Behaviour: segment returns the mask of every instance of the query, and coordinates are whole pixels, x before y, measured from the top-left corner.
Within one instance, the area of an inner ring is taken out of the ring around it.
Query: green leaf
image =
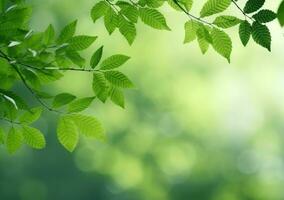
[[[208,0],[204,5],[200,13],[201,18],[202,17],[211,16],[211,15],[219,13],[224,11],[230,6],[231,2],[231,0]]]
[[[133,83],[122,73],[118,71],[106,71],[105,73],[104,71],[105,78],[112,84],[118,87],[127,88],[131,88],[133,87]]]
[[[260,10],[257,14],[253,15],[253,17],[257,22],[261,23],[265,23],[273,21],[275,18],[276,20],[277,15],[273,11],[265,9],[266,10]]]
[[[101,72],[94,72],[93,77],[93,85],[92,83],[93,90],[95,94],[98,98],[99,99],[103,102],[105,102],[108,96],[108,90],[109,88],[108,83],[103,73]]]
[[[91,17],[94,23],[100,18],[105,15],[109,8],[109,4],[108,6],[107,2],[103,1],[101,1],[96,4],[94,6],[91,11]]]
[[[124,64],[126,62],[131,58],[129,57],[124,55],[118,54],[119,55],[114,55],[107,58],[101,63],[100,68],[100,69],[105,70],[107,70],[117,68]]]
[[[70,103],[68,107],[68,111],[69,113],[80,112],[88,108],[91,104],[95,98],[96,97],[89,97],[85,98],[82,98],[74,101]]]
[[[133,23],[137,23],[138,19],[139,13],[138,9],[134,6],[128,3],[120,3],[122,4],[118,4],[120,8],[121,8],[120,13],[126,17]]]
[[[229,63],[230,61],[230,57],[232,50],[232,42],[229,36],[223,31],[216,28],[213,28],[211,34],[213,42],[213,47],[217,52],[228,60]]]
[[[68,41],[69,45],[69,49],[79,51],[83,50],[89,47],[97,38],[97,37],[81,35],[82,36],[76,36],[72,38],[69,40]]]
[[[0,130],[0,145],[3,144],[5,144],[5,134],[3,129],[1,127]]]
[[[70,50],[66,51],[66,56],[76,65],[80,67],[83,67],[85,63],[85,59],[82,57],[81,57],[79,53],[73,50]]]
[[[73,101],[76,97],[74,95],[67,93],[62,93],[57,95],[56,95],[54,99],[52,104],[53,108],[58,108],[63,106]]]
[[[243,21],[238,18],[233,16],[223,15],[225,16],[219,16],[214,20],[213,24],[214,24],[221,28],[229,28],[234,26],[242,22]]]
[[[265,1],[266,0],[248,0],[243,10],[244,10],[245,13],[249,14],[257,11],[258,10],[264,5]]]
[[[134,23],[128,21],[123,17],[120,16],[119,19],[119,30],[121,34],[125,37],[129,44],[130,45],[132,44],[136,36],[136,29]]]
[[[187,11],[190,11],[192,7],[193,3],[193,0],[167,0],[168,4],[173,8],[178,11],[182,11],[182,10],[177,4],[177,3],[181,5],[180,6],[184,7]]]
[[[279,7],[277,12],[277,16],[280,24],[283,28],[284,24],[284,2],[283,0]]]
[[[75,148],[77,145],[79,139],[78,130],[76,125],[74,121],[72,120],[67,116],[64,116],[59,119],[59,120],[57,128],[57,137],[59,141],[63,146],[66,149],[70,152],[73,152]]]
[[[170,30],[170,29],[167,24],[166,21],[165,17],[158,11],[156,9],[144,8],[140,8],[139,11],[139,15],[141,19],[145,24],[150,26],[156,29],[165,30]]]
[[[119,24],[119,18],[115,11],[110,7],[106,13],[105,14],[104,19],[104,23],[107,30],[109,34],[112,34],[118,26]]]
[[[247,45],[250,39],[251,33],[252,32],[250,23],[249,22],[245,20],[245,21],[242,22],[239,27],[239,35],[242,43],[245,47]]]
[[[191,21],[186,22],[184,26],[185,32],[185,34],[184,43],[188,43],[194,41],[196,39],[197,35],[196,33],[199,28],[200,28],[200,23],[199,23],[194,20],[189,20]]]
[[[269,29],[267,28],[268,27],[257,22],[254,22],[252,25],[252,36],[255,42],[260,45],[269,50],[270,52],[271,50],[271,35]]]
[[[23,126],[22,130],[24,139],[24,142],[31,147],[35,149],[43,149],[45,147],[46,143],[44,136],[39,130],[32,127],[27,126]]]
[[[51,44],[54,40],[55,36],[55,32],[54,27],[50,24],[46,30],[45,31],[43,37],[43,42],[46,46],[47,45]]]
[[[112,102],[119,106],[123,108],[125,108],[125,103],[123,91],[121,89],[114,87],[112,87],[110,91],[110,95]]]
[[[42,108],[41,107],[37,107],[25,112],[21,117],[20,115],[19,121],[24,124],[31,124],[36,121],[40,118],[42,112]]]
[[[201,28],[197,30],[197,35],[199,46],[201,50],[201,51],[204,55],[207,51],[209,47],[209,43],[206,39],[205,33],[205,29],[203,28]]]
[[[101,46],[92,56],[92,57],[90,61],[90,65],[93,69],[97,66],[100,61],[102,57],[103,51],[103,46]]]
[[[76,125],[79,131],[84,135],[88,137],[94,138],[102,140],[105,140],[106,136],[105,135],[105,131],[102,125],[101,124],[95,117],[87,116],[79,114],[70,114],[72,115],[68,115],[68,118],[72,120]]]
[[[70,39],[72,38],[75,33],[76,30],[77,20],[73,22],[64,27],[60,34],[58,39],[57,42],[58,44],[62,44],[66,42]]]
[[[9,132],[7,137],[6,144],[8,152],[12,154],[13,153],[14,153],[22,146],[23,142],[23,135],[21,131],[17,128],[12,127]]]

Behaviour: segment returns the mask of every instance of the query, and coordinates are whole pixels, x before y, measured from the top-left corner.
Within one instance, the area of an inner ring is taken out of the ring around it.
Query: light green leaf
[[[103,73],[101,72],[94,72],[93,77],[93,82],[92,87],[95,94],[98,98],[99,99],[103,102],[105,102],[108,96],[108,90],[109,88],[108,83]]]
[[[36,121],[40,118],[42,112],[42,108],[41,107],[38,107],[34,108],[30,109],[32,110],[26,111],[21,117],[20,115],[19,121],[24,124],[31,124]]]
[[[193,20],[189,20],[191,21],[186,22],[184,26],[185,30],[185,34],[184,43],[188,43],[194,41],[196,39],[197,35],[196,33],[197,31],[200,27],[200,23],[197,22]]]
[[[104,17],[104,24],[109,34],[112,34],[118,26],[119,24],[119,18],[115,11],[110,7],[106,13]]]
[[[101,63],[100,68],[103,70],[107,70],[117,68],[124,64],[126,62],[131,58],[129,57],[124,55],[118,54],[116,55],[114,55],[107,58]]]
[[[170,29],[167,24],[166,21],[165,17],[158,11],[156,9],[144,8],[140,8],[139,10],[139,14],[142,21],[146,24],[156,29],[165,30],[170,30]]]
[[[231,0],[208,0],[204,5],[200,13],[201,18],[202,17],[211,16],[211,15],[219,13],[224,11],[230,6],[231,2]]]
[[[69,113],[80,112],[88,108],[91,104],[95,98],[96,97],[89,97],[85,98],[82,98],[74,101],[70,103],[68,107],[68,111]]]
[[[205,54],[207,51],[209,47],[209,43],[206,39],[205,33],[205,29],[201,28],[197,30],[197,37],[199,45],[200,48],[202,53]]]
[[[58,108],[63,106],[73,101],[76,97],[74,95],[67,93],[62,93],[57,95],[56,95],[54,99],[52,104],[53,108]]]
[[[79,139],[78,130],[76,125],[74,121],[72,120],[67,116],[64,116],[59,119],[59,120],[57,128],[57,137],[59,141],[63,146],[66,149],[70,152],[73,152],[75,148],[77,145]]]
[[[96,36],[94,37],[95,36],[90,36],[80,35],[82,36],[77,36],[73,37],[69,40],[68,41],[69,45],[69,49],[72,50],[80,51],[85,49],[89,47],[97,38]]]
[[[100,18],[105,15],[109,8],[109,4],[108,6],[107,2],[103,1],[101,1],[96,4],[94,6],[91,11],[91,18],[92,18],[94,23]]]
[[[229,36],[223,31],[216,28],[213,28],[211,34],[213,42],[213,47],[219,54],[223,56],[230,62],[230,57],[232,50],[232,42]]]
[[[103,46],[101,46],[92,56],[91,60],[90,61],[90,65],[93,69],[97,66],[101,59],[103,54]]]
[[[223,15],[225,16],[219,16],[214,20],[213,24],[214,24],[221,28],[229,28],[234,26],[237,25],[243,21],[238,18],[233,16]]]
[[[77,20],[73,22],[64,27],[60,34],[58,39],[57,42],[58,44],[62,44],[66,42],[70,39],[72,38],[75,33],[76,30]]]
[[[76,125],[77,126],[79,131],[84,135],[88,137],[97,138],[95,139],[105,140],[106,136],[105,135],[105,131],[102,125],[101,124],[95,117],[87,116],[79,114],[70,114],[72,115],[68,115],[68,118],[73,120]]]
[[[134,6],[128,3],[125,2],[123,3],[118,4],[121,9],[120,12],[122,14],[133,23],[137,23],[138,18],[139,14],[138,9]]]
[[[54,40],[55,36],[55,32],[54,27],[50,24],[46,30],[45,31],[43,37],[43,43],[46,45],[51,44]]]
[[[110,91],[110,95],[112,102],[119,106],[123,108],[125,107],[125,101],[123,91],[121,89],[114,87],[112,87]]]
[[[108,71],[104,72],[105,77],[109,82],[115,86],[125,88],[131,88],[133,87],[133,83],[129,80],[127,76],[126,76],[122,73],[118,71]]]
[[[136,29],[134,23],[130,22],[123,17],[120,16],[119,19],[119,30],[121,34],[125,37],[129,44],[130,45],[132,44],[136,36]]]
[[[32,127],[27,126],[23,126],[22,130],[24,139],[24,142],[31,147],[35,149],[43,149],[45,147],[46,143],[44,136],[39,130]]]
[[[7,137],[6,144],[8,152],[12,154],[13,153],[14,153],[22,146],[23,142],[23,136],[22,132],[18,128],[12,127],[9,132]]]

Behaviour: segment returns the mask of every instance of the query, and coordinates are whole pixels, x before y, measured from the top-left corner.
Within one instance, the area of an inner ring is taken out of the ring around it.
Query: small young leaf
[[[92,56],[92,57],[90,61],[90,65],[93,69],[97,66],[100,61],[102,57],[103,51],[103,46],[101,46]]]
[[[63,93],[56,95],[52,104],[53,108],[58,108],[63,106],[73,101],[76,97],[74,95],[67,93]]]
[[[63,146],[66,149],[70,152],[73,152],[75,148],[77,145],[79,139],[78,130],[76,125],[74,121],[72,120],[67,116],[64,116],[59,119],[59,120],[57,128],[57,137],[59,141]]]
[[[35,149],[43,149],[45,147],[46,143],[45,139],[43,135],[39,130],[32,127],[27,126],[23,126],[22,131],[23,132],[24,142],[31,147]]]
[[[100,67],[102,70],[107,70],[117,68],[122,65],[130,59],[130,57],[124,55],[118,54],[119,55],[114,55],[105,59],[101,64]]]

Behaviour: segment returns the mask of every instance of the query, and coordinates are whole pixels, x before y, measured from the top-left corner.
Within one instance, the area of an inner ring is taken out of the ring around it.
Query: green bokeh
[[[271,25],[273,40],[272,54],[251,42],[246,49],[242,47],[237,34],[237,29],[232,29],[234,47],[231,64],[211,50],[203,57],[196,43],[183,46],[183,24],[188,18],[166,6],[162,7],[172,31],[159,31],[146,27],[139,21],[137,38],[131,48],[118,32],[109,37],[102,23],[93,24],[89,16],[89,10],[96,1],[60,0],[30,0],[34,8],[32,26],[34,30],[43,30],[50,22],[59,28],[75,19],[79,20],[78,34],[87,34],[100,36],[91,49],[95,50],[104,43],[106,56],[121,52],[132,57],[122,70],[134,81],[138,89],[127,91],[127,105],[125,110],[108,103],[96,103],[85,113],[97,116],[107,129],[108,141],[104,143],[82,139],[74,154],[68,153],[57,143],[55,129],[57,116],[46,113],[37,125],[47,136],[47,148],[42,151],[35,151],[24,147],[15,155],[9,156],[0,148],[0,200],[60,200],[64,199],[73,200],[188,200],[284,200],[284,172],[284,83],[283,32],[275,20]],[[86,96],[91,93],[91,74],[68,73],[65,78],[50,87],[52,92],[67,91],[73,92],[79,96]],[[281,0],[267,1],[267,7],[276,10]],[[202,2],[195,0],[194,13],[200,9]],[[91,50],[83,53],[87,56],[93,54]],[[239,12],[232,7],[231,12]],[[23,89],[19,85],[17,90]]]

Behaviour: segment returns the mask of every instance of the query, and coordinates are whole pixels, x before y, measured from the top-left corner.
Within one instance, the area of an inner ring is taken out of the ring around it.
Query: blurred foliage
[[[283,133],[284,109],[283,54],[282,56],[283,40],[282,31],[277,23],[271,23],[274,49],[271,54],[250,43],[245,50],[236,44],[233,64],[229,65],[225,61],[217,59],[214,53],[209,51],[206,57],[199,55],[198,45],[184,46],[177,41],[183,34],[181,21],[171,9],[163,7],[170,26],[174,28],[172,33],[160,32],[158,38],[156,31],[138,25],[140,36],[130,49],[118,33],[109,37],[100,23],[94,25],[90,22],[88,10],[94,2],[81,1],[79,10],[77,0],[60,1],[50,0],[30,0],[34,7],[33,27],[35,30],[44,28],[51,22],[60,27],[77,17],[82,21],[80,31],[93,33],[99,36],[98,47],[104,44],[107,51],[122,51],[134,58],[129,61],[130,67],[125,70],[136,83],[138,90],[127,93],[128,105],[125,111],[108,103],[104,106],[97,101],[86,113],[98,116],[103,121],[108,133],[109,140],[104,144],[81,138],[79,147],[73,155],[63,151],[56,139],[56,119],[53,114],[45,114],[35,125],[45,132],[48,148],[41,151],[33,151],[26,148],[10,157],[0,146],[0,199],[19,200],[72,199],[99,199],[144,200],[148,199],[183,200],[187,199],[222,200],[284,200],[282,189],[284,185]],[[86,74],[78,75],[74,82],[74,75],[71,71],[61,80],[53,85],[52,92],[63,90],[85,96],[90,92],[87,88],[92,77]],[[277,9],[281,1],[272,1],[266,4],[271,9]],[[21,85],[16,85],[15,90],[28,98]],[[84,52],[86,56],[94,52]],[[236,35],[232,40],[238,40]]]

